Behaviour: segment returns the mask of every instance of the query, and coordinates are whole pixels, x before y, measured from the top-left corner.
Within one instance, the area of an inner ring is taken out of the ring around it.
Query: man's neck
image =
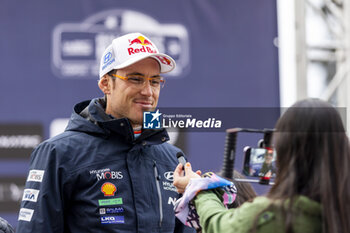
[[[129,120],[131,123],[132,127],[134,131],[138,131],[142,129],[142,125],[138,124],[135,124],[130,121],[130,118]]]

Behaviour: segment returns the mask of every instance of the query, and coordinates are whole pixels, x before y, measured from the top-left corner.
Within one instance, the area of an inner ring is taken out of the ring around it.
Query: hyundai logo
[[[165,178],[170,181],[173,181],[174,172],[172,171],[168,171],[170,172],[165,172],[164,175]]]
[[[108,52],[104,57],[104,63],[108,62],[111,58],[112,57],[112,53],[110,52]]]

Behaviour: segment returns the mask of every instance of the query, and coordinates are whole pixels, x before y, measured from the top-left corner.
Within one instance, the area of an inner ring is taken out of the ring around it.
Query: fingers
[[[183,188],[183,183],[182,185],[184,178],[184,176],[183,165],[179,163],[174,171],[174,178],[173,183],[179,191],[180,190]]]
[[[185,172],[186,174],[190,174],[193,173],[192,167],[190,163],[188,161],[185,165]]]
[[[200,178],[201,172],[200,170],[199,170],[195,172],[192,169],[192,167],[190,163],[188,161],[185,165],[185,172],[186,176],[184,177],[193,178]]]
[[[185,189],[181,188],[177,188],[177,192],[180,194],[184,193],[185,191]]]
[[[173,184],[177,189],[178,193],[183,193],[185,190],[191,178],[200,178],[201,172],[200,170],[193,172],[191,165],[189,162],[187,162],[184,167],[185,171],[183,170],[183,166],[182,164],[178,164],[174,172],[174,179]]]
[[[176,178],[184,176],[183,167],[183,165],[179,163],[174,171],[174,178]]]

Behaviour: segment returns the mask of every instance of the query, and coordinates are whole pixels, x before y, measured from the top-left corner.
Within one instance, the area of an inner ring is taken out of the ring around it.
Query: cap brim
[[[168,55],[161,53],[154,53],[152,54],[143,54],[133,58],[129,59],[125,62],[124,63],[117,66],[113,67],[113,69],[121,69],[131,65],[137,62],[149,57],[153,58],[159,63],[160,67],[160,73],[166,73],[171,71],[176,68],[176,64],[173,58],[172,58]]]

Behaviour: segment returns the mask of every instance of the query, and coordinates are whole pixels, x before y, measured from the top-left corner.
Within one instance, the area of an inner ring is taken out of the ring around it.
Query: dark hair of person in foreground
[[[309,99],[298,102],[288,109],[278,121],[275,128],[274,139],[275,148],[277,153],[277,167],[278,169],[274,185],[267,196],[272,199],[285,201],[289,198],[290,204],[283,212],[285,221],[286,233],[293,232],[293,218],[292,205],[294,198],[300,195],[304,195],[318,202],[322,205],[322,232],[327,233],[349,232],[350,226],[350,154],[349,141],[347,136],[340,116],[336,109],[326,102],[316,99]]]
[[[229,207],[230,208],[236,208],[243,204],[243,203],[247,201],[249,202],[253,200],[257,195],[254,189],[250,183],[244,182],[240,182],[235,180],[235,178],[245,179],[246,177],[240,173],[238,171],[234,170],[233,179],[233,181],[237,189],[237,196],[235,200]]]

